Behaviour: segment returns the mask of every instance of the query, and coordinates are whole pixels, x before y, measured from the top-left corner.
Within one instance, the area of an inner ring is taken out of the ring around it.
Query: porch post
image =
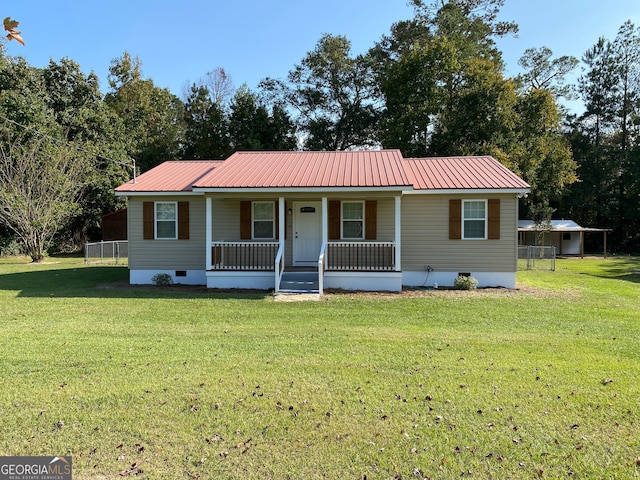
[[[401,196],[399,195],[395,197],[395,271],[402,271],[401,264]]]
[[[212,239],[212,198],[208,196],[206,198],[205,221],[206,229],[205,233],[206,257],[206,270],[212,270],[212,251],[211,247]]]
[[[286,224],[285,207],[285,201],[284,197],[279,197],[279,241],[280,245],[284,248],[285,238],[285,228]]]
[[[327,197],[322,196],[322,244],[326,243],[328,240],[328,204]]]

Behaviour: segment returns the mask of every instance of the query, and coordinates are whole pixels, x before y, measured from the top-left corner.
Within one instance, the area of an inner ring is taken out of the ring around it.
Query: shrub
[[[477,288],[478,282],[474,277],[470,276],[464,276],[460,275],[455,279],[454,284],[454,288],[460,290],[471,290]]]
[[[167,273],[158,273],[153,276],[151,280],[152,280],[153,284],[157,286],[168,286],[173,284],[173,281],[171,275]]]

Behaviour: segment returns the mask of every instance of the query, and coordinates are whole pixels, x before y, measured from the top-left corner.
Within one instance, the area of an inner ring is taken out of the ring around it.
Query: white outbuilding
[[[545,246],[554,246],[558,255],[577,255],[584,256],[584,237],[585,233],[594,232],[602,232],[604,236],[604,255],[606,258],[607,246],[607,232],[612,231],[608,229],[582,227],[572,220],[551,220],[550,225],[541,225],[537,224],[532,220],[518,220],[519,245],[524,246],[530,245]]]

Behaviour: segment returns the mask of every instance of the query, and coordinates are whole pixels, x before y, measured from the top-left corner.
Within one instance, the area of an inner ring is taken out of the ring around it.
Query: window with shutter
[[[189,239],[189,202],[183,201],[179,202],[171,201],[164,201],[162,202],[143,202],[143,239],[148,240],[158,239],[161,240]]]
[[[278,202],[270,201],[240,201],[240,240],[251,240],[251,239],[264,240],[277,239],[279,236],[279,213]]]

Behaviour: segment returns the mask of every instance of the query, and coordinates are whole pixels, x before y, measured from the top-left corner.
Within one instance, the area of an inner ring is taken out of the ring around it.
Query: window
[[[486,212],[486,200],[463,200],[463,239],[487,239],[486,228],[487,223]]]
[[[189,240],[189,201],[163,201],[159,202],[147,201],[142,204],[143,222],[143,227],[142,232],[144,240],[165,239],[170,239]]]
[[[253,202],[252,207],[252,211],[253,239],[273,239],[275,236],[275,217],[274,202]]]
[[[177,202],[155,202],[155,239],[177,239],[178,223]]]
[[[342,202],[342,238],[349,239],[364,239],[364,202],[360,201],[356,202]]]

